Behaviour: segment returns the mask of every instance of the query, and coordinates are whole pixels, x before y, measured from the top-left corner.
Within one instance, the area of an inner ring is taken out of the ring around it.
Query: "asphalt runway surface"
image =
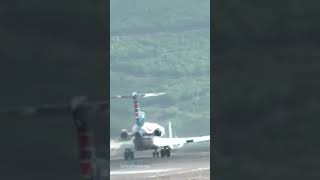
[[[120,152],[110,157],[110,179],[113,180],[151,179],[176,180],[185,179],[189,180],[193,179],[202,180],[210,180],[210,146],[207,142],[207,144],[198,145],[193,145],[187,146],[177,150],[171,151],[171,157],[160,158],[162,157],[154,158],[152,156],[152,151],[141,151],[135,152],[135,159],[128,161],[123,160],[123,151]]]

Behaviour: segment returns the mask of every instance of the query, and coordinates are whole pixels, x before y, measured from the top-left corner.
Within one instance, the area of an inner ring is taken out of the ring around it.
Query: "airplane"
[[[187,143],[193,143],[205,141],[210,141],[210,135],[204,136],[192,137],[188,137],[182,138],[172,137],[172,128],[170,120],[168,126],[168,131],[169,136],[165,137],[166,132],[164,127],[156,123],[146,122],[145,119],[145,112],[141,111],[141,109],[139,105],[138,98],[143,98],[157,96],[165,95],[167,93],[142,93],[132,92],[132,95],[120,95],[111,97],[111,99],[131,99],[133,100],[135,116],[135,123],[132,127],[131,132],[126,129],[122,129],[120,133],[120,140],[125,141],[132,141],[135,150],[138,151],[153,150],[152,154],[154,158],[159,157],[159,153],[158,149],[160,149],[160,157],[170,157],[172,149],[179,149],[183,147]],[[125,160],[134,160],[134,151],[129,148],[125,148],[124,157]]]

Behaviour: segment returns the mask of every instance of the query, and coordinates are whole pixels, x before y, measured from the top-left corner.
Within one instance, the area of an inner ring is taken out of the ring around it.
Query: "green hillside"
[[[111,95],[122,94],[127,94],[133,91],[144,92],[166,92],[168,95],[160,97],[145,99],[141,100],[142,109],[147,113],[147,120],[159,123],[167,127],[168,119],[172,121],[176,135],[195,135],[199,133],[209,134],[210,112],[210,43],[209,0],[195,2],[195,1],[173,0],[175,1],[157,1],[111,1],[111,32],[110,53],[111,57],[110,68],[111,81],[110,84],[110,91]],[[134,122],[134,115],[131,101],[119,100],[113,100],[111,103],[111,135],[116,138],[122,128],[131,128]],[[128,2],[125,6],[124,2]]]

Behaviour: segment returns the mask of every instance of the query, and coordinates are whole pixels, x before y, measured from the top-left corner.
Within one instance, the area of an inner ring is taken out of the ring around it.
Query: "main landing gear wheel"
[[[157,148],[155,148],[153,154],[153,158],[158,157],[159,157],[159,150],[158,152]]]
[[[154,151],[153,154],[154,159],[155,157],[159,157],[159,152],[158,151]]]
[[[171,154],[170,149],[169,147],[163,147],[165,148],[160,150],[161,157],[166,157],[164,156],[169,157],[170,157]]]
[[[128,148],[126,148],[124,154],[124,159],[127,160],[133,160],[134,158],[134,152],[132,151]]]

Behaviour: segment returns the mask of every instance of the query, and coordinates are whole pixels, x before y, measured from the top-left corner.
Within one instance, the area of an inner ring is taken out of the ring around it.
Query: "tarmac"
[[[119,150],[119,152],[110,156],[110,172],[104,172],[104,176],[110,175],[110,180],[121,180],[144,179],[142,180],[150,179],[173,180],[186,180],[210,180],[210,147],[209,143],[200,143],[198,144],[190,145],[186,146],[181,149],[171,151],[171,157],[166,157],[162,158],[160,157],[152,158],[152,151],[135,151],[135,160],[125,161],[123,158],[123,151]]]

